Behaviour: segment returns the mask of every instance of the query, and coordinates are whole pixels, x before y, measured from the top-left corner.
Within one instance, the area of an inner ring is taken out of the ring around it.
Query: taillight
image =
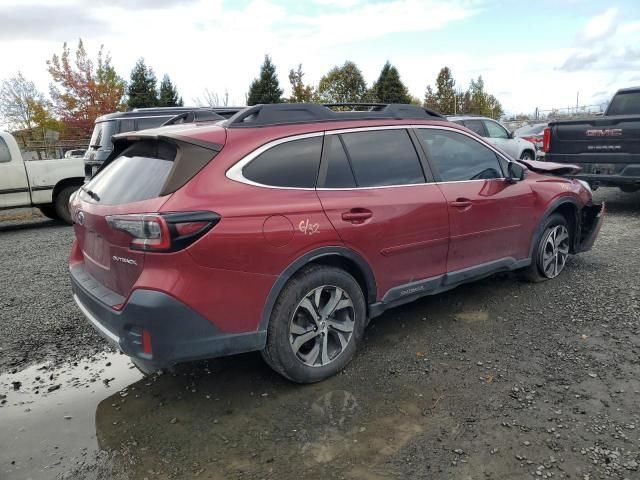
[[[550,127],[546,127],[543,132],[543,151],[546,153],[550,151],[551,131]]]
[[[138,250],[156,252],[163,252],[176,251],[184,248],[198,239],[219,222],[221,216],[212,212],[185,212],[183,213],[150,214],[116,215],[106,217],[106,221],[112,228],[129,234],[132,238],[129,248],[133,250]]]

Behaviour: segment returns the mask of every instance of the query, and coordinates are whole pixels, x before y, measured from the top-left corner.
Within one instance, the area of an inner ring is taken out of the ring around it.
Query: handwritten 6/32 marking
[[[299,225],[299,229],[303,234],[308,235],[312,235],[316,233],[319,233],[319,223],[312,223],[307,219],[305,220],[300,221]]]

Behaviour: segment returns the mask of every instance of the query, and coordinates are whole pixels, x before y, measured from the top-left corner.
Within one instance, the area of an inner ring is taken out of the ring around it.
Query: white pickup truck
[[[24,161],[17,143],[13,136],[6,132],[0,131],[0,209],[27,207],[37,207],[47,217],[71,224],[71,219],[68,205],[70,197],[84,182],[84,166],[82,158]]]

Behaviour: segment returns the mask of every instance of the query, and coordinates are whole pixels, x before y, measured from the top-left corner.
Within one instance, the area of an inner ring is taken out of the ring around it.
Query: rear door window
[[[135,129],[135,120],[131,119],[122,119],[121,121],[120,119],[119,132],[121,133],[125,132],[134,131]]]
[[[246,179],[259,184],[277,187],[302,188],[315,188],[322,148],[322,136],[288,141],[275,146],[256,157],[243,168],[242,173]]]
[[[318,181],[318,186],[326,188],[353,188],[357,186],[353,172],[339,135],[326,135],[324,145],[323,160]]]
[[[464,134],[440,129],[416,129],[416,133],[424,144],[430,162],[436,167],[442,182],[503,178],[503,172],[497,156],[492,150]]]
[[[358,187],[373,187],[424,183],[425,179],[419,158],[409,135],[405,129],[390,129],[347,133],[341,135]]]
[[[481,136],[486,137],[488,136],[483,124],[482,121],[478,120],[465,120],[463,123],[464,126]]]

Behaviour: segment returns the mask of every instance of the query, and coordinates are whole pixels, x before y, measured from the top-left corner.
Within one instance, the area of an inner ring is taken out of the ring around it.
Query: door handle
[[[450,202],[451,207],[462,208],[468,208],[472,206],[472,201],[468,199],[464,198],[459,198],[454,201]]]
[[[373,216],[373,212],[367,209],[358,208],[354,208],[349,211],[342,213],[342,220],[354,223],[361,223]]]

